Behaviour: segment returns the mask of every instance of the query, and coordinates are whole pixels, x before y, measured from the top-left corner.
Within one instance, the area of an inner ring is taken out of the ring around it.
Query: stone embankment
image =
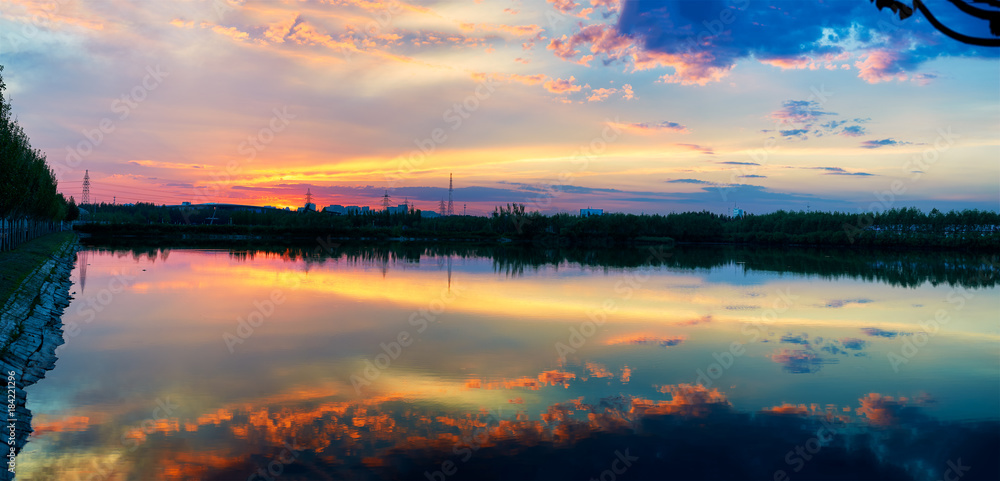
[[[63,245],[47,260],[27,277],[0,310],[0,374],[6,383],[3,414],[5,428],[1,431],[4,442],[1,446],[6,466],[0,471],[0,480],[13,480],[17,469],[16,454],[22,450],[31,432],[31,413],[26,407],[26,388],[45,376],[46,372],[54,367],[56,360],[55,349],[64,342],[61,317],[64,309],[69,303],[70,274],[73,268],[78,244],[73,240]]]

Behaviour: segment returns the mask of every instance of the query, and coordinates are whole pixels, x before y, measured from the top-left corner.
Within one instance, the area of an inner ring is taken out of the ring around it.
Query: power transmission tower
[[[450,174],[449,179],[449,188],[447,209],[447,213],[446,215],[450,216],[454,215],[453,192],[453,174]]]
[[[307,188],[306,201],[307,206],[312,203],[312,198],[311,189]]]
[[[446,205],[444,199],[439,200],[439,206],[438,213],[441,215],[445,215],[446,209]]]
[[[85,176],[83,182],[83,186],[81,204],[90,204],[90,185],[89,170],[85,170]]]
[[[385,210],[389,210],[388,209],[390,205],[390,197],[386,189],[385,192],[383,196],[382,197],[382,204]]]

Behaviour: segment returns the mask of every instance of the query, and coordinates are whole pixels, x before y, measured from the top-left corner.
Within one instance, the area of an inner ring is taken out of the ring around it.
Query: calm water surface
[[[35,431],[18,460],[18,478],[67,480],[444,479],[939,479],[958,469],[963,480],[998,478],[1000,403],[1000,299],[995,270],[974,257],[917,257],[728,249],[649,252],[498,255],[472,252],[357,250],[316,257],[295,252],[187,249],[135,251],[93,248],[80,255],[73,302],[64,313],[65,338],[55,369],[27,392]]]

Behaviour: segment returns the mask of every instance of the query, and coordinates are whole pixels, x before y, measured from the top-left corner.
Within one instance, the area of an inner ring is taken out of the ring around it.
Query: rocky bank
[[[47,260],[27,277],[0,310],[0,375],[5,381],[3,418],[5,427],[1,433],[4,441],[2,446],[5,465],[0,472],[0,480],[12,480],[15,476],[17,458],[13,459],[15,474],[10,471],[11,453],[18,454],[26,443],[31,432],[31,413],[26,407],[26,388],[45,376],[46,372],[54,367],[56,360],[55,349],[64,342],[61,317],[64,309],[69,303],[70,274],[76,257],[77,243],[72,241],[63,245]]]

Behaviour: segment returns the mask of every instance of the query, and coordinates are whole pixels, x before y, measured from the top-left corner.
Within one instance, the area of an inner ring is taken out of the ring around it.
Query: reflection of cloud
[[[287,445],[295,449],[296,465],[317,473],[351,473],[349,479],[413,479],[413,473],[440,466],[443,459],[458,463],[468,479],[489,479],[498,472],[511,473],[510,479],[535,479],[540,466],[555,464],[561,468],[543,479],[587,479],[591,465],[583,461],[595,453],[612,453],[624,443],[645,462],[634,471],[638,479],[654,479],[668,470],[680,479],[695,479],[705,464],[721,457],[760,459],[814,436],[819,426],[855,421],[852,411],[869,422],[850,428],[860,434],[889,433],[892,441],[883,436],[870,437],[871,442],[843,444],[843,435],[832,441],[835,449],[824,450],[824,460],[821,473],[803,471],[803,478],[857,479],[896,479],[903,466],[917,461],[942,464],[957,451],[977,466],[989,467],[994,453],[996,422],[954,425],[932,422],[906,399],[867,393],[858,409],[833,405],[780,403],[751,416],[736,412],[724,393],[696,384],[660,385],[656,390],[671,397],[663,400],[626,395],[607,397],[588,404],[583,397],[531,406],[540,414],[528,416],[521,410],[532,398],[504,397],[494,405],[454,409],[403,392],[354,400],[331,400],[333,390],[294,389],[292,395],[271,396],[229,404],[192,419],[166,423],[138,441],[149,456],[141,462],[125,457],[117,465],[124,479],[240,479],[257,470],[256,459],[272,459]],[[102,436],[103,424],[91,423],[85,433],[50,430],[46,445],[63,450],[80,441],[80,436]],[[749,464],[729,465],[720,477],[727,479],[766,479],[774,467]],[[91,467],[89,458],[59,453],[41,463],[42,469],[69,468],[84,472]],[[913,446],[936,445],[950,447],[934,454],[914,453]],[[883,461],[860,467],[849,460],[874,459],[876,451]],[[683,464],[676,457],[660,460],[655,453],[683,455]],[[214,442],[210,450],[200,447],[206,438]],[[119,446],[115,437],[103,440]]]
[[[905,422],[911,422],[923,417],[918,408],[914,407],[907,407],[909,400],[905,397],[895,398],[875,393],[870,393],[859,399],[861,406],[856,410],[857,414],[865,416],[870,423],[881,426],[893,426]]]
[[[585,366],[591,377],[602,378],[610,378],[614,377],[614,374],[608,370],[604,365],[598,363],[590,362],[586,362]]]
[[[809,350],[800,350],[780,349],[768,356],[773,361],[783,365],[783,369],[787,372],[797,374],[818,372],[824,364],[834,364],[839,361],[836,359],[827,359],[820,356],[815,351]]]
[[[865,298],[860,298],[856,299],[852,299],[832,300],[828,301],[824,307],[835,308],[839,308],[851,304],[866,304],[874,302],[873,300]]]
[[[772,414],[804,415],[809,414],[809,410],[804,403],[796,405],[786,403],[781,405],[763,409],[762,412]]]
[[[790,343],[804,345],[809,345],[808,337],[808,333],[804,333],[797,335],[793,335],[789,333],[784,335],[779,342],[786,343]]]
[[[860,330],[866,334],[866,335],[874,337],[894,338],[898,335],[908,335],[909,333],[897,331],[891,331],[885,330],[878,328],[863,328]]]
[[[731,405],[724,395],[716,389],[709,389],[699,384],[680,384],[676,385],[667,385],[657,388],[660,392],[673,395],[670,401],[654,401],[637,398],[632,400],[632,410],[641,415],[677,415],[691,417],[704,417],[718,410],[729,410]]]
[[[471,389],[486,389],[488,390],[525,388],[531,390],[539,390],[543,387],[561,385],[564,387],[569,387],[569,381],[576,378],[575,373],[553,370],[541,372],[537,377],[525,377],[488,381],[484,381],[480,379],[470,379],[465,383],[465,387]]]
[[[655,336],[644,334],[637,334],[618,337],[607,340],[604,344],[611,345],[625,344],[634,345],[658,345],[662,347],[670,347],[678,345],[684,342],[686,338],[683,336],[675,336],[667,337]]]

